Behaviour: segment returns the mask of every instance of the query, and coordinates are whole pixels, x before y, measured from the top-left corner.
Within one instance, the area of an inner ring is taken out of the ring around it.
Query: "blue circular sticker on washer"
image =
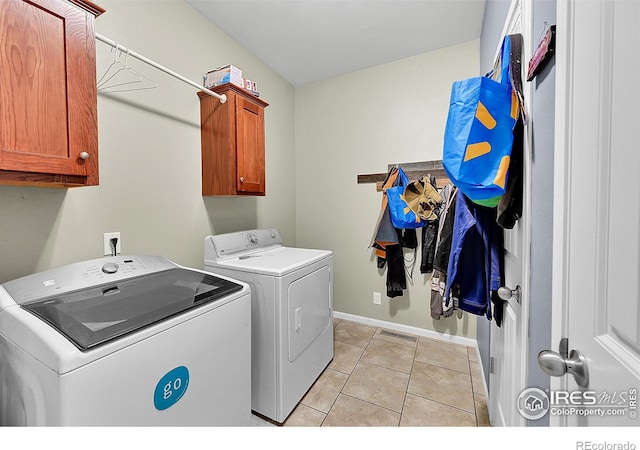
[[[173,369],[163,376],[157,384],[154,393],[154,404],[157,410],[164,410],[172,406],[179,401],[186,391],[189,383],[189,370],[184,366],[180,366]]]

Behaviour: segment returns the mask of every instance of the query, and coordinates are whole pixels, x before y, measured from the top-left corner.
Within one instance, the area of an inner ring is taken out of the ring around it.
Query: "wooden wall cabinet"
[[[105,11],[91,2],[83,0],[1,0],[0,5],[0,184],[64,187],[98,185],[97,99],[94,19]]]
[[[215,93],[224,94],[228,97],[225,103],[203,92],[199,92],[201,111],[202,176],[202,196],[265,195],[265,151],[264,110],[269,104],[233,84],[225,84],[212,89]]]

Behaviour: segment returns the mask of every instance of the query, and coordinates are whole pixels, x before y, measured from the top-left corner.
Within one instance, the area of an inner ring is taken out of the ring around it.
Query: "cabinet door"
[[[63,0],[1,0],[0,8],[0,170],[70,176],[70,181],[97,185],[97,130],[95,60],[95,44],[93,26],[93,15]]]
[[[264,108],[240,96],[236,96],[236,106],[237,120],[236,124],[237,140],[237,191],[243,193],[265,194],[265,149],[264,126]]]

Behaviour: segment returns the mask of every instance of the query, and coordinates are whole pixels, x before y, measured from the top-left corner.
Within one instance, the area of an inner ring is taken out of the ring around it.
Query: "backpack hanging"
[[[494,207],[499,203],[506,190],[511,153],[514,138],[513,130],[522,108],[520,94],[513,86],[512,76],[520,77],[520,73],[512,73],[511,64],[512,36],[516,51],[521,49],[519,35],[513,35],[503,38],[500,54],[492,71],[483,77],[476,77],[454,82],[452,87],[450,105],[445,131],[443,153],[443,166],[452,183],[471,200],[475,203],[483,206]]]

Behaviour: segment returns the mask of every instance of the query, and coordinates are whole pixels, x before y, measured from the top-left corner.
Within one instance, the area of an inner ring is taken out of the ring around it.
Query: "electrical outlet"
[[[381,293],[377,292],[374,292],[373,295],[373,303],[376,304],[381,304]]]
[[[120,232],[109,232],[104,234],[104,256],[113,256],[113,250],[111,244],[111,238],[117,238],[116,250],[116,254],[121,254],[121,243]]]

